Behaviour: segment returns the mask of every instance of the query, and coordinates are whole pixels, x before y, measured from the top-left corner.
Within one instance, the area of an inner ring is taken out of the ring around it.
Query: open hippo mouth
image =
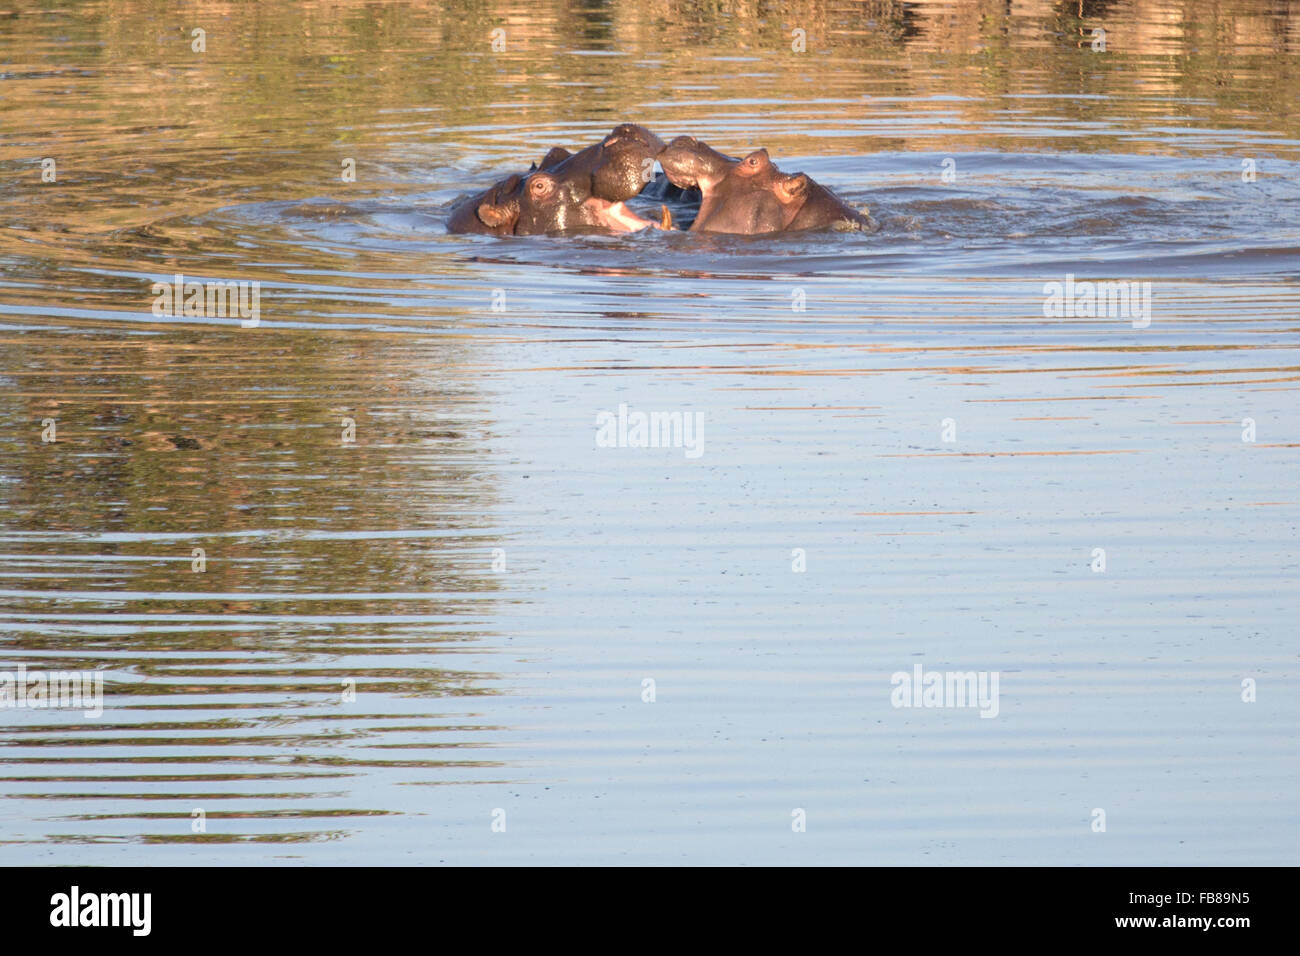
[[[583,204],[595,225],[616,232],[632,232],[647,228],[672,230],[671,214],[664,205],[661,221],[650,220],[640,216],[621,201],[612,203],[592,196]]]

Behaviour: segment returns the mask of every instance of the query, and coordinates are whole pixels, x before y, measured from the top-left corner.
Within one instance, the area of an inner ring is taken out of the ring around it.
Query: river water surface
[[[1300,861],[1300,661],[1297,657],[1300,557],[1300,10],[1269,0],[1111,2],[558,3],[16,2],[0,13],[0,670],[102,672],[105,710],[0,709],[0,864],[475,863],[1294,864]],[[760,146],[872,213],[874,231],[772,238],[653,234],[505,239],[445,234],[448,205],[560,146],[582,147],[624,120],[703,138],[733,156]],[[891,676],[916,666],[999,676],[996,717],[970,707],[894,707]],[[185,279],[260,282],[260,319],[154,314],[153,283]],[[686,414],[698,427],[693,448],[602,447],[595,422],[620,410]],[[1102,281],[1151,297],[1147,314],[1051,314],[1051,285]]]

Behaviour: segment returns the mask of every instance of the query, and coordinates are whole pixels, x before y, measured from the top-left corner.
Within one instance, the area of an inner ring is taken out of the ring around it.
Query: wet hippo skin
[[[523,185],[523,178],[516,174],[498,182],[488,189],[460,203],[453,211],[447,223],[448,232],[503,236],[512,234],[513,223],[491,226],[480,217],[479,212],[480,207],[486,205],[492,206],[505,205],[518,197]]]
[[[571,183],[576,193],[586,190],[587,194],[611,202],[620,202],[638,195],[653,178],[654,161],[665,149],[662,140],[646,128],[628,123],[617,126],[600,142],[571,155],[559,157],[559,153],[567,152],[560,148],[552,149],[543,160],[540,167]]]
[[[787,209],[794,208],[796,212],[784,226],[784,231],[793,231],[832,228],[843,226],[865,228],[870,226],[870,219],[861,212],[843,202],[829,190],[801,172],[789,176],[779,177],[777,181],[778,196]]]
[[[551,148],[539,163],[534,163],[529,172],[535,171],[539,169],[548,170],[574,155],[571,152],[563,147],[556,147]]]
[[[707,197],[691,230],[740,234],[761,234],[781,231],[791,217],[777,192],[777,171],[768,158],[765,150],[758,150],[748,155],[732,166],[706,197]]]

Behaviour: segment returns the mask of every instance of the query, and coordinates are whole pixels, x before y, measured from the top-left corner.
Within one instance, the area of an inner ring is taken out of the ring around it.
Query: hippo
[[[560,233],[578,230],[604,229],[615,232],[628,232],[650,227],[670,230],[671,221],[666,208],[661,223],[645,219],[628,208],[623,201],[614,202],[588,194],[585,185],[550,170],[541,169],[528,175],[517,193],[503,194],[501,202],[482,201],[476,208],[476,217],[499,235],[530,235]]]
[[[573,154],[562,147],[553,147],[526,175],[509,177],[457,206],[448,221],[448,231],[505,236],[563,232],[578,228],[600,228],[624,232],[657,224],[633,213],[622,202],[638,194],[651,177],[655,158],[664,150],[664,144],[655,134],[637,124],[621,124],[599,143]],[[661,228],[666,228],[671,219],[665,207]]]
[[[700,211],[690,231],[755,234],[828,228],[842,224],[859,228],[869,226],[870,220],[803,173],[785,175],[772,163],[766,149],[759,149],[739,160],[728,157],[689,137],[677,137],[658,158],[668,177],[677,186],[699,188],[703,196]]]

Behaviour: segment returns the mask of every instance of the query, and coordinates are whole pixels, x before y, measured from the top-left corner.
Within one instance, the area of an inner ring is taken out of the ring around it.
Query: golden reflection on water
[[[783,250],[754,263],[733,246],[662,248],[582,246],[447,246],[437,202],[557,143],[576,146],[624,118],[666,133],[695,132],[732,151],[761,144],[781,156],[860,158],[881,153],[1069,153],[1211,159],[1235,176],[1241,155],[1296,158],[1300,9],[1250,0],[1155,2],[646,2],[587,6],[544,0],[481,3],[12,3],[0,22],[0,480],[0,666],[105,670],[108,715],[97,723],[19,712],[0,742],[0,775],[18,861],[39,845],[347,843],[375,819],[435,813],[441,805],[379,787],[508,784],[552,752],[496,753],[510,737],[507,672],[546,653],[515,647],[510,616],[549,596],[493,570],[494,550],[603,518],[565,510],[586,464],[561,461],[556,497],[517,490],[547,480],[547,436],[517,435],[518,414],[585,382],[699,383],[710,411],[765,422],[792,452],[832,457],[859,442],[862,459],[1043,459],[1138,457],[1153,451],[1099,409],[1163,403],[1175,392],[1297,381],[1284,336],[1295,331],[1296,289],[1282,280],[1205,289],[1197,272],[1179,274],[1179,315],[1138,346],[1099,341],[1087,322],[1042,328],[1008,305],[1024,290],[889,281],[887,268],[836,279],[831,262],[791,267]],[[897,428],[916,379],[952,390],[954,408],[1090,403],[1092,414],[1015,417],[1043,425],[1033,447],[942,450],[825,428]],[[256,332],[149,316],[149,284],[177,273],[260,280],[267,291],[265,325]],[[933,470],[896,499],[822,502],[831,515],[925,523],[926,530],[864,530],[865,536],[961,538],[938,518],[997,514],[946,492]],[[796,318],[749,308],[798,279],[832,307]],[[1170,424],[1237,428],[1236,410],[1204,404]],[[544,292],[498,317],[481,304],[496,285]],[[799,391],[790,405],[728,405],[730,391]],[[1298,446],[1278,425],[1249,454],[1277,457]],[[191,806],[210,802],[215,832],[191,831]],[[901,168],[873,185],[910,188],[920,175]],[[1253,485],[1251,508],[1295,506]],[[1000,194],[1020,177],[995,166],[986,171]],[[357,159],[357,184],[340,181],[340,160]],[[583,561],[562,548],[532,566]],[[57,160],[58,182],[41,183],[41,159]],[[1082,447],[1071,421],[1101,426]],[[44,420],[57,420],[57,443],[39,441]],[[715,499],[730,503],[737,487],[720,478]],[[204,53],[191,49],[193,27],[207,29]],[[792,30],[806,31],[806,52],[791,49]],[[506,50],[490,49],[495,27],[505,28]],[[611,479],[604,504],[628,493]],[[1046,466],[1025,482],[1059,480]],[[578,615],[556,596],[553,616]],[[339,698],[353,680],[359,703]]]

